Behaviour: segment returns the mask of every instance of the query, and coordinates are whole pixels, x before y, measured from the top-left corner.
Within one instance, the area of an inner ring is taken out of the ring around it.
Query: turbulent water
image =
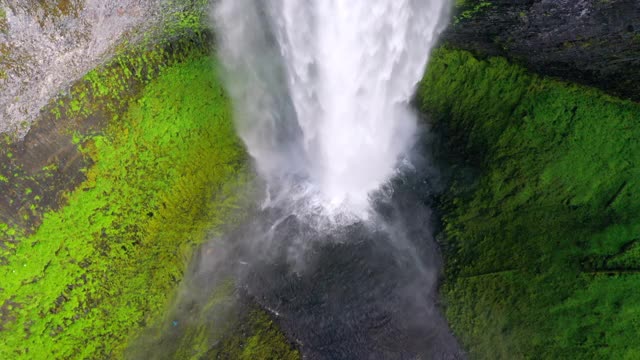
[[[229,72],[228,83],[236,105],[239,131],[262,174],[273,187],[286,187],[285,192],[307,197],[317,211],[367,218],[370,207],[370,196],[394,175],[415,138],[416,120],[408,102],[424,70],[428,54],[441,28],[441,18],[447,9],[445,0],[306,1],[294,0],[261,1],[257,0],[224,0],[217,7],[214,15],[220,40],[220,54]]]

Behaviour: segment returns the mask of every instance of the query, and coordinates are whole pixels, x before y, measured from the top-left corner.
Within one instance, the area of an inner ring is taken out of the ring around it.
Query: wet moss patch
[[[436,52],[420,87],[418,100],[423,110],[433,115],[436,128],[446,134],[447,151],[459,154],[461,159],[454,168],[454,180],[442,202],[444,229],[443,251],[446,258],[446,281],[442,290],[446,303],[446,312],[454,330],[474,358],[485,359],[543,358],[547,359],[637,358],[640,353],[637,336],[640,331],[640,296],[633,285],[640,281],[640,253],[636,244],[640,236],[640,129],[640,108],[638,104],[613,98],[593,89],[535,76],[501,58],[479,59],[466,52],[442,48]],[[474,172],[480,175],[470,182],[467,175]]]
[[[193,246],[203,241],[211,227],[232,221],[238,213],[240,187],[246,182],[245,154],[232,126],[229,102],[218,80],[214,63],[208,56],[192,54],[160,71],[158,77],[146,83],[141,95],[121,114],[114,110],[120,105],[117,101],[100,104],[106,114],[112,115],[104,131],[68,135],[79,147],[82,158],[92,165],[85,170],[85,180],[67,196],[66,205],[56,211],[46,212],[40,225],[29,234],[14,224],[1,224],[2,237],[0,275],[3,280],[0,286],[1,329],[0,357],[13,359],[78,358],[119,358],[128,340],[164,311],[191,255]],[[102,85],[101,76],[110,76],[108,67],[104,72],[90,73],[85,80],[91,94],[105,95],[109,92],[128,89],[119,76],[114,84]],[[75,118],[71,115],[90,116],[100,109],[85,109],[81,93],[72,91],[70,101],[79,100],[78,105],[64,109],[66,118]],[[116,69],[135,75],[139,67],[128,65]]]
[[[201,34],[192,34],[192,36],[170,41],[159,42],[149,46],[143,45],[124,50],[109,63],[88,73],[85,77],[74,84],[68,91],[53,99],[43,111],[24,139],[19,141],[4,133],[0,138],[0,222],[32,231],[40,224],[42,216],[45,212],[56,209],[66,201],[66,193],[72,190],[85,179],[85,168],[91,164],[91,158],[82,156],[79,147],[85,138],[100,133],[109,122],[118,122],[123,117],[130,105],[140,97],[141,91],[162,69],[173,65],[193,56],[204,54],[207,48],[207,38]],[[29,195],[24,193],[31,188]]]
[[[229,359],[250,360],[254,359],[277,360],[297,360],[301,358],[299,353],[294,347],[285,337],[277,325],[270,316],[262,310],[254,308],[246,313],[235,329],[231,329],[218,345],[212,349],[207,354],[207,358],[218,359]]]

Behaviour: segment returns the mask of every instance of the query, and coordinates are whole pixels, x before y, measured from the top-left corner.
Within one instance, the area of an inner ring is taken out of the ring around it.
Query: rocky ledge
[[[140,41],[155,36],[155,29],[167,29],[169,24],[188,23],[192,20],[187,15],[189,9],[205,6],[206,0],[114,0],[110,1],[94,0],[42,0],[36,1],[0,0],[0,133],[9,133],[18,138],[23,138],[42,109],[54,96],[92,69],[105,62],[120,50]]]
[[[480,55],[503,56],[523,65],[538,73],[557,77],[600,88],[614,95],[640,101],[640,1],[630,0],[458,0],[457,15],[444,36],[445,42],[453,47],[470,50]]]

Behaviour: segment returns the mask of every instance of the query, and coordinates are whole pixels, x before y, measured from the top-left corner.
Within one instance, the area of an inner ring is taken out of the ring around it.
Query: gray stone
[[[125,39],[135,41],[148,28],[163,18],[163,0],[74,0],[50,1],[0,0],[0,6],[5,12],[8,29],[0,32],[0,103],[0,133],[10,133],[20,138],[24,137],[40,110],[52,97],[93,68],[99,65],[111,56],[116,46]]]
[[[481,55],[496,55],[503,56],[522,64],[535,72],[598,87],[610,93],[635,100],[640,100],[640,0],[467,0],[459,13],[475,8],[479,3],[491,3],[469,16],[458,16],[458,21],[448,29],[443,40],[454,47],[471,50]]]

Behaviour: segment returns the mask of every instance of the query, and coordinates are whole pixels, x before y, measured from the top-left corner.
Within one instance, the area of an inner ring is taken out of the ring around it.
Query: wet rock
[[[535,72],[598,87],[615,95],[640,101],[640,2],[636,0],[498,0],[485,1],[479,0],[467,0],[459,9],[459,14],[444,36],[445,42],[455,47],[474,51],[482,55],[493,55],[504,56],[526,66]]]

